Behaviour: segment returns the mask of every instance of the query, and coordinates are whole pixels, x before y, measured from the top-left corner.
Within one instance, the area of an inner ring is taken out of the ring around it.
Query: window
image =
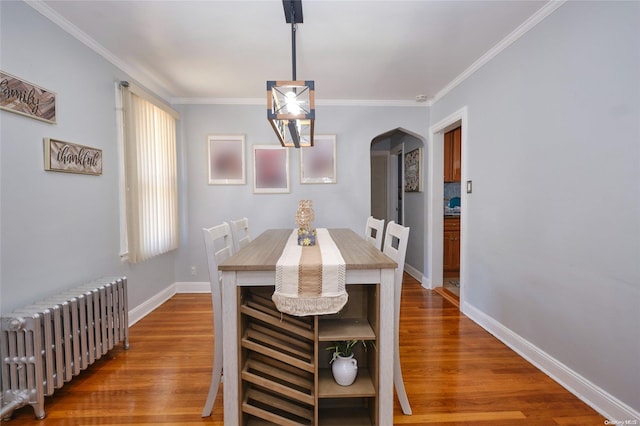
[[[178,248],[178,200],[176,142],[176,124],[179,114],[133,85],[119,84],[118,92],[121,130],[121,256],[133,264]]]

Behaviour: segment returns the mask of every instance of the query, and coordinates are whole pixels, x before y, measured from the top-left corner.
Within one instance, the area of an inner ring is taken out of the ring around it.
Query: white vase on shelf
[[[345,357],[338,355],[335,359],[332,364],[332,372],[335,380],[339,385],[344,386],[348,386],[352,384],[355,380],[357,375],[358,366],[357,365],[357,360],[354,358],[352,353],[349,357]]]

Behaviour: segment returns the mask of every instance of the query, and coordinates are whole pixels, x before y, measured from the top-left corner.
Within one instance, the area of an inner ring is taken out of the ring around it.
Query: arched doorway
[[[401,128],[396,128],[372,138],[370,150],[371,168],[371,215],[377,218],[384,219],[386,223],[393,221],[411,228],[410,233],[405,264],[405,271],[422,283],[424,271],[425,229],[425,209],[424,152],[425,142],[422,136]],[[405,178],[405,162],[407,154],[412,161],[416,157],[421,159],[419,168],[411,172],[418,172],[421,185],[407,188]]]

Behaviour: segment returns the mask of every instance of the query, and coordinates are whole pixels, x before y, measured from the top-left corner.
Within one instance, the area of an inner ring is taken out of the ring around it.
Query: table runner
[[[298,236],[297,229],[292,232],[276,265],[276,276],[275,291],[272,298],[278,310],[285,313],[297,316],[317,315],[337,313],[346,304],[348,297],[345,287],[346,270],[344,260],[327,229],[320,228],[316,230],[316,246],[299,246],[297,242]]]

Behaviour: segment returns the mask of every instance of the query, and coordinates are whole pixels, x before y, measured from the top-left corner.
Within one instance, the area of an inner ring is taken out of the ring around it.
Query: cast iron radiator
[[[103,356],[119,342],[123,342],[124,349],[128,349],[128,310],[126,277],[107,277],[79,286],[2,316],[0,328],[1,399],[0,418],[5,420],[18,408],[30,404],[37,418],[45,418],[44,399]]]

